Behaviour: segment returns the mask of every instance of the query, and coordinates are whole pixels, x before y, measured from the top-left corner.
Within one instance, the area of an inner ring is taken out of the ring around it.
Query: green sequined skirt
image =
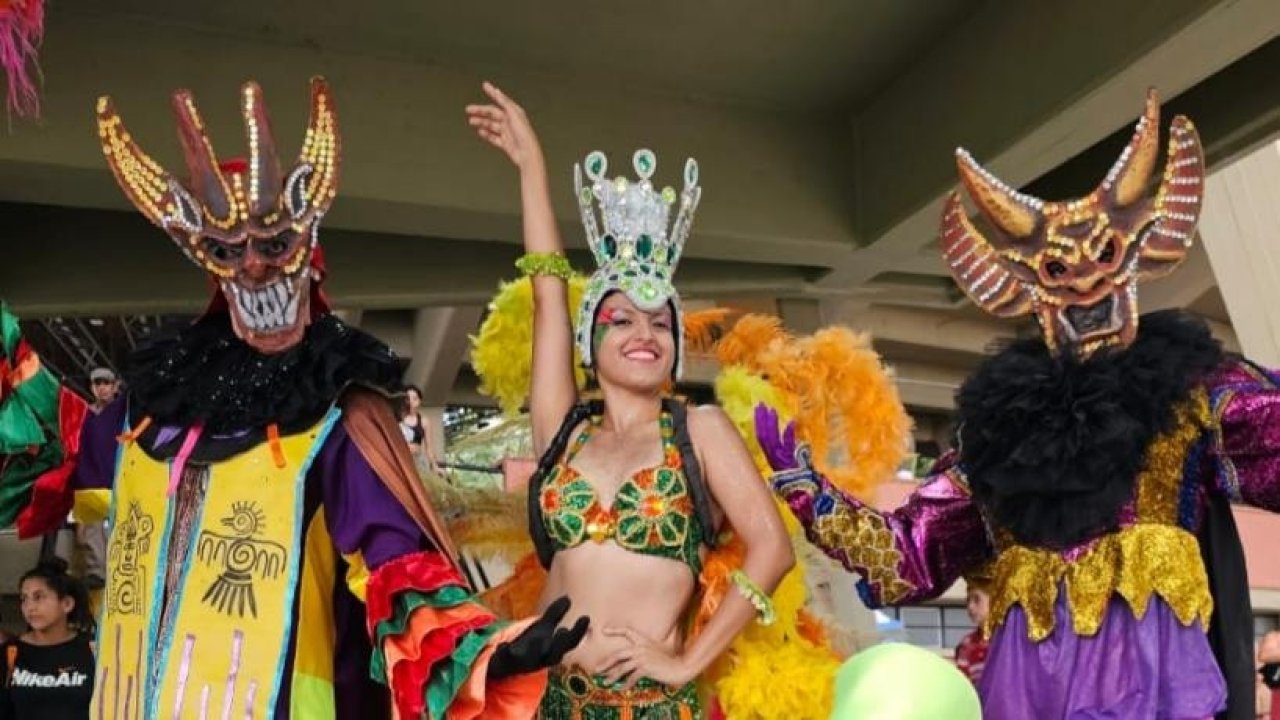
[[[649,679],[641,679],[631,690],[623,690],[620,683],[610,684],[600,678],[572,668],[557,668],[551,672],[548,684],[537,715],[538,720],[702,720],[704,716],[699,705],[695,685],[691,683],[680,688],[673,688]]]

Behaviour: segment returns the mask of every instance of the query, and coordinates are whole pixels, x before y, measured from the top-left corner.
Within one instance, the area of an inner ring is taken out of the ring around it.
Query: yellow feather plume
[[[488,308],[488,314],[481,326],[479,333],[471,338],[471,363],[480,381],[479,392],[496,399],[505,413],[510,416],[517,415],[528,398],[530,389],[533,336],[533,302],[532,283],[528,277],[514,281],[503,283]],[[586,279],[575,275],[569,284],[569,308],[576,308],[585,290]],[[579,388],[584,386],[586,377],[575,351],[575,377]]]

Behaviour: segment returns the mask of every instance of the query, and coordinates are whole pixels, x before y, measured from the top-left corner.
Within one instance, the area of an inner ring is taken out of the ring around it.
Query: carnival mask
[[[317,77],[311,82],[311,112],[300,156],[287,175],[282,172],[260,87],[251,81],[242,88],[242,113],[249,149],[249,160],[219,161],[189,91],[175,92],[173,103],[189,177],[181,183],[145,154],[132,138],[108,97],[99,98],[97,110],[100,138],[107,161],[129,200],[151,221],[166,231],[188,258],[211,275],[225,300],[236,335],[262,353],[274,353],[290,348],[301,340],[312,313],[313,293],[322,276],[318,264],[318,227],[336,192],[340,160],[340,146],[335,111],[328,85]]]
[[[1136,337],[1138,325],[1137,283],[1168,274],[1182,262],[1193,239],[1201,207],[1205,173],[1202,147],[1192,121],[1180,115],[1172,121],[1164,175],[1153,197],[1148,189],[1159,154],[1159,101],[1153,89],[1131,140],[1099,186],[1090,195],[1068,202],[1047,202],[1012,189],[981,166],[964,149],[957,150],[957,164],[964,187],[992,228],[990,236],[980,233],[967,216],[957,191],[946,201],[941,230],[942,251],[955,281],[975,303],[993,315],[1006,318],[1034,313],[1050,351],[1088,357],[1102,348],[1129,345]]]

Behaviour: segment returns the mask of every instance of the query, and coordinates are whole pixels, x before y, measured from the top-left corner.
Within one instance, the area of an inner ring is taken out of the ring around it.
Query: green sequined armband
[[[766,626],[772,625],[776,619],[776,615],[772,601],[768,595],[741,570],[735,570],[729,577],[737,589],[756,609],[759,616],[759,622]]]
[[[568,260],[563,254],[554,252],[546,253],[528,253],[517,260],[515,266],[525,276],[553,276],[567,281],[573,276],[573,269]]]

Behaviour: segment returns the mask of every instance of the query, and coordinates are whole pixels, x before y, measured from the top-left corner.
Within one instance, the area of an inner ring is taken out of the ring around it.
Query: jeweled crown
[[[696,160],[690,158],[685,163],[682,192],[678,193],[670,186],[657,191],[651,180],[657,164],[654,152],[642,148],[633,154],[633,169],[640,180],[633,182],[622,176],[607,178],[608,162],[601,151],[591,152],[581,165],[575,165],[575,189],[588,242],[599,266],[620,262],[653,263],[670,277],[681,256],[701,194]],[[679,206],[674,223],[669,225],[671,208],[679,199]],[[593,199],[599,206],[599,223],[593,204]],[[591,184],[584,185],[583,171]]]

